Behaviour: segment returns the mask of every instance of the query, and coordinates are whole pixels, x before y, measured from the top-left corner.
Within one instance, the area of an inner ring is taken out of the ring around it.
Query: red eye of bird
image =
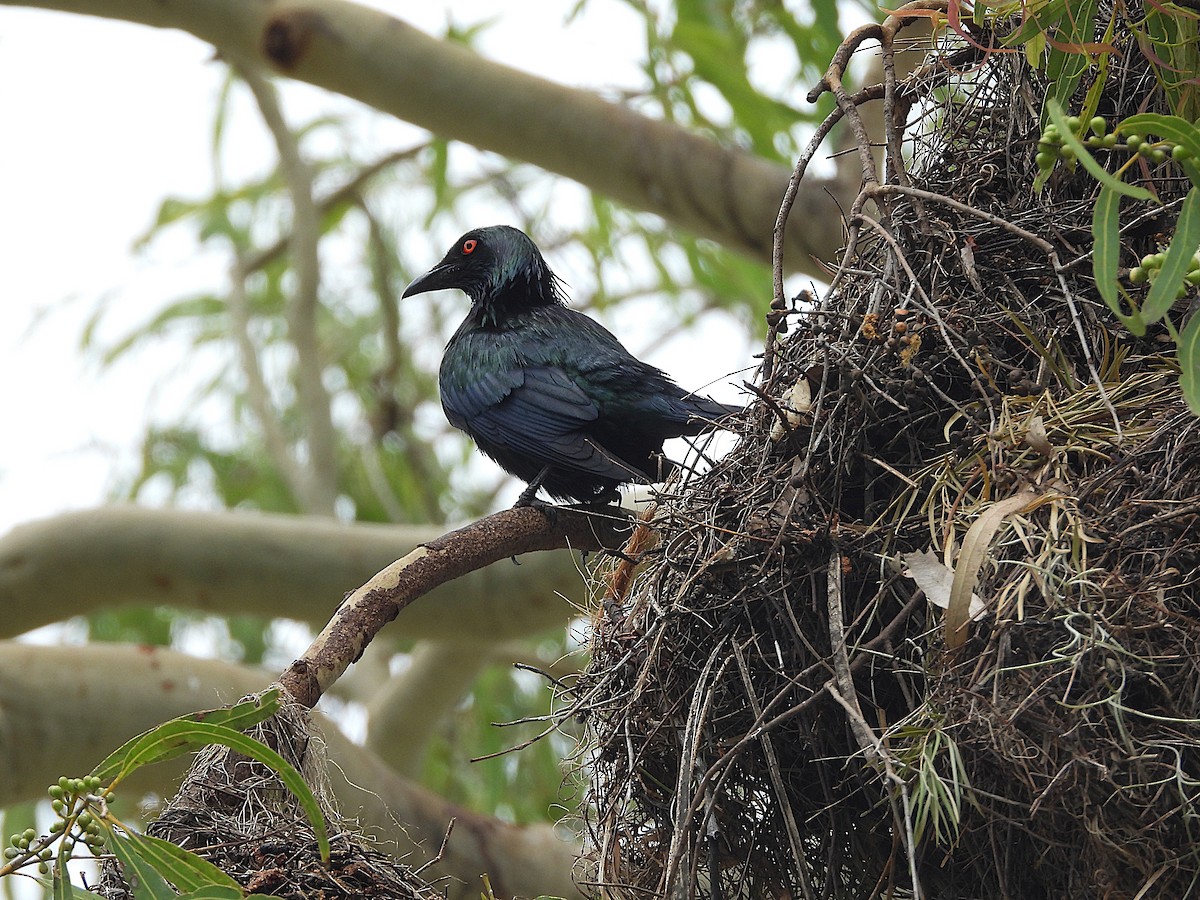
[[[462,252],[467,255],[471,254],[476,248],[478,242],[474,239],[467,239],[462,246]]]

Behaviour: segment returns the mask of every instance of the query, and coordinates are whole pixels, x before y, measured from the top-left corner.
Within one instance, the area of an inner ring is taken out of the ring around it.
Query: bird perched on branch
[[[472,437],[480,449],[508,472],[529,483],[517,505],[529,505],[540,487],[557,499],[590,502],[616,500],[619,484],[662,482],[675,466],[661,454],[665,438],[696,435],[741,409],[687,393],[660,370],[633,357],[609,331],[585,315],[566,307],[562,286],[529,236],[508,225],[474,229],[461,236],[437,265],[411,283],[402,296],[449,288],[461,289],[473,302],[469,313],[447,345],[438,375],[441,401],[449,422]]]

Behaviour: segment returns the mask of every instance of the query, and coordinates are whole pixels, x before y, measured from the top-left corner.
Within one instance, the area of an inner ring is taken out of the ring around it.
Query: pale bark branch
[[[445,137],[530,163],[569,178],[636,209],[654,212],[682,228],[769,263],[773,223],[790,174],[787,168],[735,148],[724,147],[673,124],[654,120],[600,98],[592,92],[565,87],[487,60],[459,45],[439,41],[384,13],[342,0],[248,3],[243,0],[0,0],[0,4],[63,10],[185,30],[233,56],[254,59],[275,71],[349,96]],[[793,270],[824,277],[811,258],[832,259],[841,243],[840,211],[831,195],[841,193],[838,183],[807,179],[796,201],[796,219],[809,225],[787,232],[787,259]]]
[[[286,302],[289,337],[296,354],[294,373],[307,453],[301,471],[303,489],[299,498],[308,514],[334,516],[338,480],[335,433],[332,419],[330,395],[323,382],[324,362],[320,346],[317,327],[320,281],[319,247],[320,233],[319,212],[313,196],[313,179],[311,169],[302,157],[297,139],[286,123],[274,88],[254,63],[235,60],[235,68],[253,94],[263,120],[275,142],[280,161],[280,168],[292,205],[292,224],[289,247],[296,282],[293,296]]]
[[[259,362],[258,350],[252,338],[250,304],[246,286],[247,272],[240,259],[231,266],[229,277],[229,297],[228,304],[230,329],[245,382],[246,405],[261,431],[267,455],[298,502],[302,503],[305,492],[305,477],[301,465],[294,456],[272,404],[270,391]]]
[[[77,647],[49,647],[0,642],[0,795],[0,806],[37,800],[60,775],[81,776],[123,741],[172,717],[233,701],[270,683],[268,673],[222,661],[198,659],[165,649],[103,643]],[[318,716],[331,763],[329,775],[343,815],[359,819],[365,831],[398,855],[413,854],[414,865],[435,855],[450,817],[457,820],[444,860],[425,876],[453,875],[446,885],[455,900],[479,896],[479,873],[488,872],[499,895],[579,897],[570,875],[579,847],[559,839],[550,825],[513,826],[457,806],[394,773],[372,753],[346,739],[332,723]],[[183,761],[145,768],[124,783],[121,792],[130,801],[146,791],[171,794]]]
[[[246,613],[292,618],[323,626],[344,596],[382,567],[443,533],[441,527],[346,524],[315,518],[242,513],[204,513],[119,506],[68,514],[19,526],[0,539],[0,637],[11,637],[41,626],[105,608],[166,605],[220,614]],[[559,551],[528,555],[519,566],[503,561],[434,590],[423,603],[415,604],[393,628],[397,636],[498,641],[525,636],[564,624],[574,612],[569,597],[581,602],[587,594],[576,555]]]

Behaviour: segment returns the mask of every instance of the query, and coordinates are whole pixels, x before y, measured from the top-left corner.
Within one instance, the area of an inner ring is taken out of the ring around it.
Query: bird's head
[[[413,281],[404,291],[403,297],[434,290],[455,288],[463,291],[482,308],[487,318],[497,321],[508,313],[534,306],[564,303],[564,299],[559,281],[547,264],[538,248],[526,234],[516,228],[501,225],[470,230],[461,236],[436,266]]]

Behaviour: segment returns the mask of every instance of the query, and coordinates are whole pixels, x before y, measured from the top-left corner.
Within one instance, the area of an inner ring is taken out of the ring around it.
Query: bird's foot
[[[540,486],[535,484],[527,487],[519,496],[513,506],[513,509],[531,507],[537,505],[546,505],[544,501],[540,501],[535,497]]]
[[[529,483],[519,496],[513,508],[518,508],[529,507],[537,505],[549,505],[547,504],[539,504],[536,500],[537,493],[543,483],[551,470],[549,466],[545,466]]]

